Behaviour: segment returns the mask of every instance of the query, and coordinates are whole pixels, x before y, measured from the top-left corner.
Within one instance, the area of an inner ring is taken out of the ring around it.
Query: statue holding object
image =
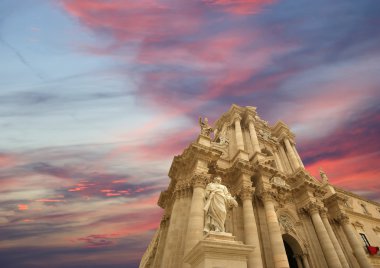
[[[202,121],[202,117],[199,117],[199,124],[201,128],[201,135],[203,135],[209,137],[210,137],[211,133],[213,132],[213,128],[208,124],[208,120],[205,116],[204,121]]]
[[[205,223],[204,232],[208,233],[211,231],[221,232],[225,232],[225,228],[224,226],[226,218],[227,212],[227,208],[237,207],[238,206],[237,202],[231,195],[228,191],[227,187],[221,184],[221,177],[218,176],[214,178],[213,182],[209,183],[206,188],[205,193],[206,202],[204,208],[205,214]]]

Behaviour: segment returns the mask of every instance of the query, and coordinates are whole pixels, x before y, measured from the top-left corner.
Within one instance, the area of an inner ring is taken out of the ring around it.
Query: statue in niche
[[[201,135],[203,135],[209,137],[210,137],[211,133],[213,132],[213,128],[208,124],[208,118],[205,117],[203,122],[202,120],[202,117],[199,117],[199,124],[201,128]]]
[[[208,184],[206,188],[205,193],[206,202],[204,207],[205,215],[205,223],[204,232],[208,233],[211,231],[221,232],[225,232],[225,223],[227,212],[227,208],[237,207],[238,205],[235,199],[231,195],[228,190],[227,187],[221,184],[221,176],[216,176],[212,182]]]
[[[320,175],[322,180],[323,185],[324,184],[328,183],[328,178],[326,174],[322,169],[321,167],[319,170],[320,171]]]

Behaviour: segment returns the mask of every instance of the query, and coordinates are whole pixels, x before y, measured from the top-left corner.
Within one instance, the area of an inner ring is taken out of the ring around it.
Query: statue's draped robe
[[[233,198],[229,193],[226,186],[216,183],[209,183],[206,188],[205,196],[206,198],[206,203],[204,209],[206,214],[205,221],[205,225],[204,232],[215,231],[224,232],[225,230],[224,225],[226,217],[227,211],[226,207],[231,205],[231,203],[237,202]]]

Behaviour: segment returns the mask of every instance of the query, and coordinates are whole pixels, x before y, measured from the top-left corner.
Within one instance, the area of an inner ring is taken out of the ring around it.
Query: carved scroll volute
[[[198,174],[194,174],[191,180],[191,181],[193,188],[198,187],[205,188],[207,184],[209,181],[209,175],[202,173],[196,173]]]
[[[250,199],[248,200],[252,200],[255,189],[255,188],[249,185],[250,186],[244,186],[240,189],[239,193],[240,199],[244,201],[245,200]]]

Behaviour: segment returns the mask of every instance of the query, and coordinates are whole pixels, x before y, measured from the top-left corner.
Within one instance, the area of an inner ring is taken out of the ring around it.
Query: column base
[[[184,258],[184,262],[190,264],[192,268],[227,268],[231,267],[238,268],[247,268],[247,258],[250,252],[254,251],[254,246],[246,245],[239,241],[235,241],[235,237],[230,233],[218,232],[211,232],[196,244]]]

